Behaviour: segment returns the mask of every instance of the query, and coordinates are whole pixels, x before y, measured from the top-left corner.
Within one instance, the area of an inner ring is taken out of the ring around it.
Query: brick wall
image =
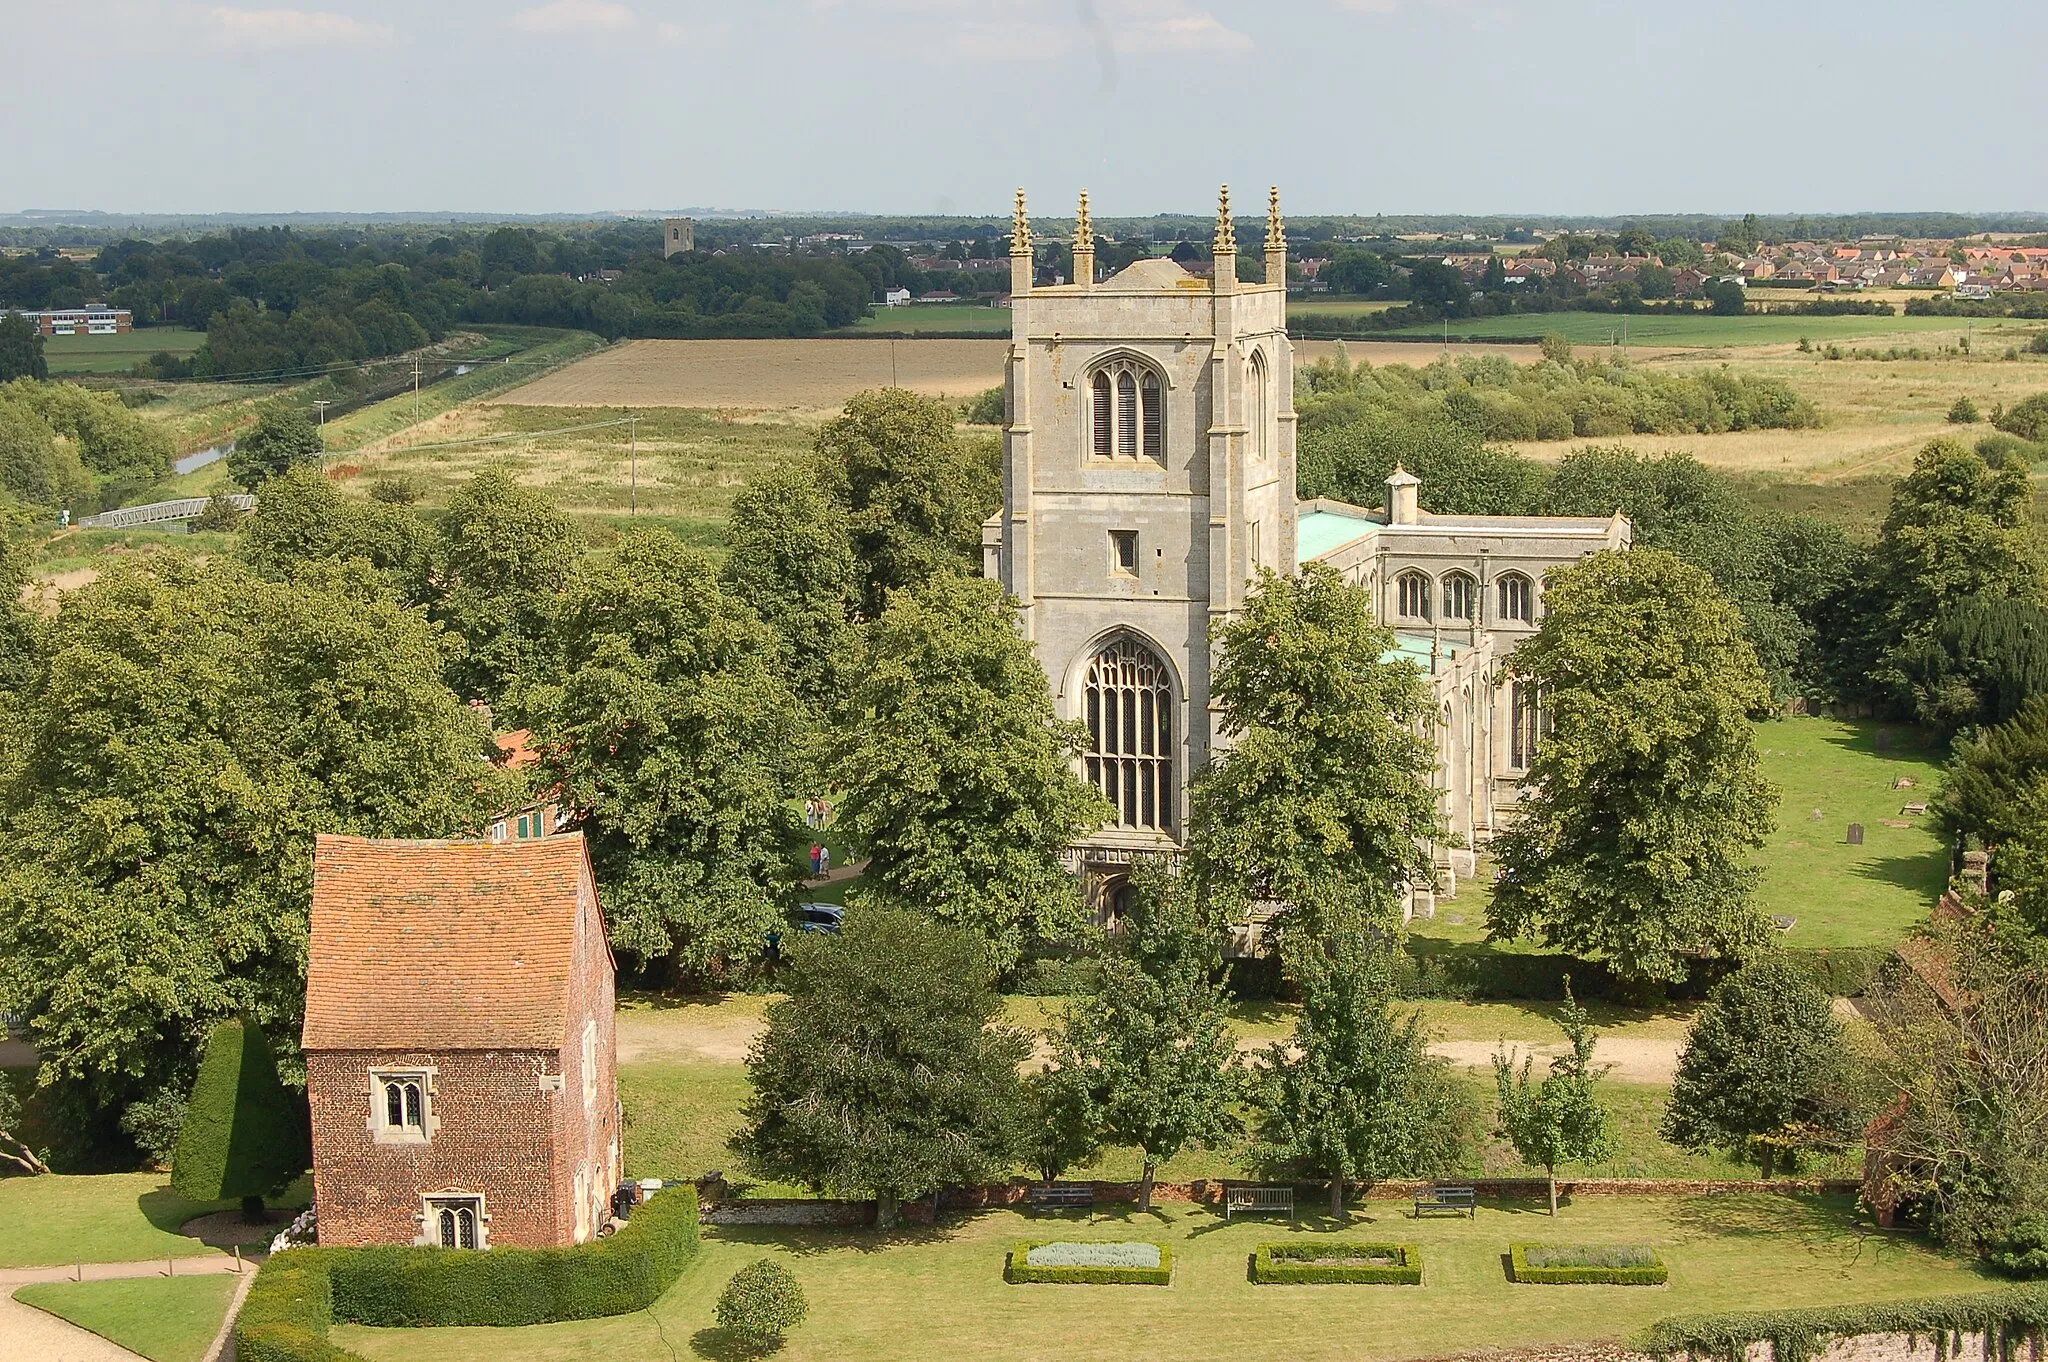
[[[592,1237],[609,1213],[609,1201],[622,1176],[621,1122],[616,1084],[615,971],[605,940],[599,906],[587,879],[582,897],[568,996],[567,1019],[561,1054],[562,1091],[554,1101],[554,1185],[564,1190],[555,1208],[556,1243],[577,1242],[576,1187],[582,1185],[586,1212],[584,1239]],[[594,1023],[597,1066],[592,1100],[586,1102],[583,1040],[587,1023]]]

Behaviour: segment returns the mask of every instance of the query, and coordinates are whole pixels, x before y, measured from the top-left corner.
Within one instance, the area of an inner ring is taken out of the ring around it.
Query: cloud
[[[1399,0],[1336,0],[1337,8],[1355,13],[1383,15],[1395,13],[1399,6]]]
[[[634,12],[626,6],[606,0],[550,0],[550,2],[516,15],[511,22],[514,27],[529,33],[554,35],[609,30],[615,31],[633,27],[637,21]]]
[[[1253,40],[1246,34],[1228,27],[1209,13],[1197,12],[1127,20],[1114,26],[1115,43],[1120,49],[1130,51],[1245,51],[1254,47]]]
[[[232,45],[263,50],[312,47],[388,45],[397,37],[392,25],[365,22],[332,12],[286,9],[247,10],[218,6],[207,11],[219,37]]]

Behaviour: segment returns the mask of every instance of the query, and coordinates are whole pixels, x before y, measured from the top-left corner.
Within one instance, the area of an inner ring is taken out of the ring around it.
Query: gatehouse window
[[[1138,571],[1138,535],[1136,531],[1126,530],[1116,530],[1110,532],[1114,570],[1118,573],[1126,575],[1136,575]]]
[[[1090,661],[1085,678],[1085,718],[1091,742],[1085,760],[1086,778],[1100,789],[1114,810],[1116,826],[1165,831],[1173,826],[1174,772],[1174,701],[1168,668],[1152,650],[1134,639],[1121,638],[1107,645]]]
[[[1470,622],[1473,618],[1476,595],[1476,584],[1473,578],[1463,572],[1454,572],[1447,575],[1443,584],[1444,614],[1446,618]]]
[[[1498,579],[1498,618],[1530,624],[1533,618],[1533,592],[1531,580],[1521,573],[1506,573]]]
[[[1117,360],[1100,367],[1090,382],[1091,451],[1098,458],[1135,459],[1142,457],[1160,461],[1163,450],[1163,392],[1157,372],[1132,360]]]
[[[1433,600],[1432,581],[1424,574],[1412,571],[1401,574],[1397,580],[1397,612],[1402,618],[1425,621],[1432,620]]]
[[[373,1105],[373,1131],[378,1141],[385,1143],[423,1141],[431,1139],[430,1118],[431,1082],[429,1073],[421,1071],[394,1072],[379,1070],[371,1074]]]
[[[439,1247],[453,1249],[478,1249],[485,1246],[482,1198],[474,1196],[425,1197],[428,1242]]]

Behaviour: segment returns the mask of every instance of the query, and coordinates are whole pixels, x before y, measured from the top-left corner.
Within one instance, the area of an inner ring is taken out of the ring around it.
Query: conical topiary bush
[[[296,1100],[281,1083],[267,1038],[254,1020],[246,1017],[220,1023],[210,1035],[185,1115],[173,1161],[172,1186],[180,1194],[196,1200],[240,1199],[245,1218],[255,1224],[264,1219],[263,1199],[279,1191],[307,1168],[306,1141]]]

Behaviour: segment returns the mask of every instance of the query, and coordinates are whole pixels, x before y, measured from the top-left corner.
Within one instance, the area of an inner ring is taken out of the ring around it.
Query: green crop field
[[[976,332],[1007,334],[1011,328],[1011,309],[975,303],[933,303],[874,309],[869,315],[837,334],[898,333],[904,334]]]
[[[161,326],[141,329],[125,334],[98,336],[55,336],[45,338],[45,357],[51,374],[127,374],[136,362],[158,351],[184,356],[196,351],[205,340],[205,333],[180,327]]]
[[[1714,315],[1706,313],[1621,315],[1609,313],[1567,312],[1505,316],[1419,325],[1386,333],[1407,337],[1450,337],[1469,339],[1535,339],[1559,333],[1578,345],[1618,344],[1626,328],[1628,342],[1644,346],[1721,347],[1792,344],[1803,336],[1817,343],[1906,336],[1923,345],[1950,344],[1966,335],[1966,322],[1951,318],[1906,316]],[[1973,330],[1978,345],[1990,345],[2004,329],[2019,335],[2022,324],[1979,321]]]
[[[200,1362],[220,1327],[237,1280],[233,1275],[216,1274],[190,1277],[141,1277],[100,1281],[44,1283],[20,1288],[15,1298],[68,1321],[155,1362]]]

